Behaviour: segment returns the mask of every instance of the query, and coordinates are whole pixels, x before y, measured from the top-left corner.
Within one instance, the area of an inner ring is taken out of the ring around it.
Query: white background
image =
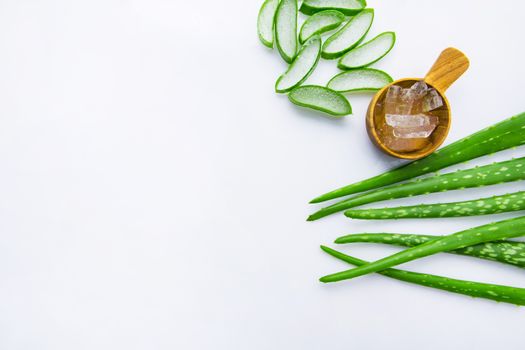
[[[319,276],[349,268],[319,251],[319,244],[330,244],[337,236],[355,232],[400,232],[445,234],[518,214],[458,219],[387,222],[357,222],[337,215],[311,224],[304,219],[318,207],[306,204],[311,198],[336,187],[380,173],[400,163],[379,153],[369,142],[364,129],[364,115],[370,95],[350,96],[355,115],[336,121],[296,107],[272,91],[275,80],[286,66],[277,54],[259,44],[255,30],[260,1],[102,0],[0,0],[0,349],[335,349],[465,349],[522,348],[525,309],[437,291],[372,275],[330,286],[317,283]],[[500,6],[492,1],[369,0],[377,12],[369,38],[385,30],[396,30],[399,42],[389,56],[377,65],[397,78],[424,75],[442,49],[454,45],[471,57],[471,69],[448,92],[454,119],[448,143],[523,110],[524,51],[523,40],[523,1],[513,0]],[[406,265],[407,269],[487,282],[525,286],[523,270],[458,256],[440,255]],[[523,183],[402,200],[401,204],[465,199],[518,190]],[[362,258],[375,259],[397,250],[382,246],[355,245],[340,248]],[[323,84],[336,72],[335,63],[325,61],[308,81]],[[469,163],[483,164],[523,153],[523,148]]]

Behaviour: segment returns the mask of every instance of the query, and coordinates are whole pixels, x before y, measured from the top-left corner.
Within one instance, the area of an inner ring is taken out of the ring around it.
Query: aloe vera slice
[[[322,86],[309,85],[296,88],[291,91],[289,95],[289,98],[291,102],[297,105],[321,111],[337,117],[347,115],[352,113],[352,109],[350,104],[344,96],[337,92]]]
[[[278,50],[285,61],[291,64],[297,53],[298,44],[297,35],[297,25],[298,7],[297,0],[281,0],[277,8],[275,16],[275,38]]]
[[[325,33],[326,32],[337,28],[344,22],[345,18],[344,14],[338,11],[332,10],[328,10],[319,12],[308,18],[304,23],[301,29],[299,37],[300,43],[304,43],[311,37],[317,34]]]
[[[258,16],[258,20],[257,24],[258,34],[260,41],[266,46],[273,49],[273,42],[274,22],[275,14],[280,0],[266,0],[261,7]]]
[[[301,49],[296,58],[285,73],[279,77],[275,86],[276,92],[281,93],[287,92],[304,82],[313,71],[319,62],[321,49],[321,39],[317,34],[316,36],[307,41],[305,45]]]
[[[364,67],[378,61],[390,52],[394,45],[396,40],[395,32],[385,32],[380,34],[373,39],[347,53],[339,60],[338,65],[339,69],[352,69]]]
[[[311,15],[320,11],[333,9],[342,12],[343,14],[352,16],[358,13],[364,9],[367,5],[365,0],[304,0],[300,10],[303,13],[307,15]]]
[[[344,54],[352,49],[361,42],[369,30],[372,24],[374,16],[374,12],[373,9],[366,9],[361,12],[351,19],[344,27],[327,39],[323,46],[322,57],[328,59],[332,59],[340,57]]]
[[[393,81],[392,77],[383,71],[375,69],[370,69],[365,68],[343,72],[335,76],[328,82],[327,87],[333,90],[340,92],[376,91]]]

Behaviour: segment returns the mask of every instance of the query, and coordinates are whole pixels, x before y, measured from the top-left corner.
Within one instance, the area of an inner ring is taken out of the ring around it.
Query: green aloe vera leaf
[[[440,170],[469,160],[515,147],[525,144],[525,113],[521,113],[468,136],[453,143],[437,151],[425,158],[410,163],[376,176],[340,188],[322,195],[312,200],[311,203],[318,203],[357,193],[371,190],[386,186]]]
[[[387,277],[410,283],[464,295],[476,298],[481,298],[517,305],[525,305],[525,288],[520,288],[491,284],[467,281],[455,279],[439,276],[389,268],[378,272],[380,274]],[[355,258],[324,246],[320,248],[331,256],[355,266],[366,266],[369,262]]]
[[[503,241],[495,241],[475,245],[463,248],[447,251],[447,253],[462,255],[484,259],[512,265],[525,269],[525,242]],[[352,234],[341,237],[335,240],[335,244],[362,243],[376,243],[400,246],[409,247],[414,247],[441,238],[440,236],[420,235],[412,234],[384,233],[365,233],[363,234]]]
[[[352,16],[355,15],[361,11],[366,8],[366,0],[304,0],[301,7],[300,11],[307,15],[312,15],[320,11],[329,10],[336,10],[346,15]]]
[[[259,39],[266,46],[273,49],[274,29],[274,23],[275,14],[280,0],[266,0],[261,7],[258,16],[257,26]]]
[[[405,206],[388,208],[360,209],[349,210],[345,211],[345,216],[356,219],[374,220],[397,219],[424,218],[460,217],[469,216],[486,215],[525,210],[525,191],[478,199],[457,202],[430,204],[425,204],[410,206]]]
[[[302,26],[300,31],[299,38],[301,44],[305,42],[314,35],[321,34],[326,32],[337,28],[344,22],[345,18],[344,14],[338,11],[334,10],[325,10],[317,13],[307,19]]]
[[[321,281],[326,283],[333,282],[355,278],[364,275],[380,271],[411,261],[439,253],[467,247],[488,242],[508,239],[523,236],[525,235],[525,216],[523,216],[472,228],[433,240],[415,247],[409,248],[398,253],[370,263],[357,268],[329,275],[321,278]]]
[[[341,92],[377,91],[392,82],[394,80],[388,74],[380,70],[367,68],[363,68],[340,73],[334,77],[328,82],[327,87],[336,91]]]
[[[295,57],[298,49],[297,28],[298,5],[296,0],[281,0],[277,8],[275,16],[275,39],[278,50],[282,57],[286,62],[291,63]]]
[[[385,32],[380,34],[371,40],[363,44],[348,52],[339,60],[338,65],[339,68],[344,70],[349,69],[354,69],[368,66],[369,65],[378,61],[389,53],[395,44],[396,37],[394,32]]]
[[[298,86],[306,80],[314,70],[320,58],[321,46],[321,39],[318,34],[307,41],[303,47],[302,47],[297,56],[286,72],[280,76],[276,83],[275,88],[276,92],[281,93],[287,92]]]
[[[308,220],[312,221],[334,213],[362,205],[371,203],[432,193],[469,188],[486,186],[509,182],[517,181],[525,179],[525,157],[519,158],[487,165],[434,176],[405,183],[385,187],[352,197],[348,199],[324,208],[311,215]]]
[[[344,54],[352,49],[361,42],[369,30],[372,24],[374,16],[374,12],[373,9],[367,9],[362,11],[354,17],[353,17],[338,31],[326,40],[323,46],[322,57],[328,59],[334,59],[340,57]]]
[[[289,98],[291,102],[299,106],[305,107],[324,112],[336,117],[344,116],[352,113],[352,109],[350,104],[344,96],[337,92],[322,86],[308,85],[310,86],[304,86],[298,87],[292,90],[289,95]]]

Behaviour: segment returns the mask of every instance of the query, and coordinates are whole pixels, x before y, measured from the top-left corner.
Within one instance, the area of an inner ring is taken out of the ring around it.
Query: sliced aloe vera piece
[[[281,93],[287,92],[299,85],[307,79],[313,71],[319,62],[321,49],[321,39],[319,35],[317,35],[306,42],[306,43],[301,49],[296,58],[285,73],[278,78],[275,87],[276,92]]]
[[[323,46],[322,55],[323,58],[331,59],[338,58],[358,45],[363,39],[369,30],[372,24],[374,16],[374,12],[373,9],[367,9],[362,11],[350,20],[344,27],[327,39]]]
[[[335,91],[342,92],[374,91],[377,91],[394,80],[385,72],[380,70],[367,68],[363,68],[340,73],[334,77],[328,82],[327,87]]]
[[[395,43],[396,37],[394,32],[385,32],[380,34],[373,39],[362,45],[348,52],[339,60],[338,65],[339,69],[352,69],[364,67],[376,62],[385,56],[393,47]]]
[[[300,43],[304,43],[311,37],[317,34],[325,33],[326,32],[337,28],[344,22],[345,18],[344,14],[338,11],[332,10],[325,10],[317,13],[307,19],[304,23],[301,29],[299,37]]]
[[[333,9],[342,12],[343,14],[352,16],[363,10],[367,5],[365,0],[304,0],[300,9],[303,13],[307,15],[311,15],[315,13],[320,11]]]
[[[297,25],[298,7],[297,0],[281,0],[276,11],[275,18],[275,38],[278,50],[285,61],[291,63],[296,55],[298,46],[297,33]]]
[[[274,22],[275,14],[280,0],[266,0],[261,7],[258,16],[258,20],[257,24],[258,34],[260,41],[266,46],[273,49],[273,42]]]
[[[322,86],[309,85],[295,88],[290,92],[289,97],[291,102],[297,105],[321,111],[337,117],[347,115],[352,113],[352,109],[350,104],[346,98],[342,94]]]

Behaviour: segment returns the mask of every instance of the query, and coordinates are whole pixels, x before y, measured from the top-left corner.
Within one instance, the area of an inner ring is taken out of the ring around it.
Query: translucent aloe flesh
[[[328,82],[327,87],[336,91],[343,92],[373,91],[377,91],[392,82],[394,80],[388,74],[383,71],[375,69],[363,68],[340,73],[334,77]]]
[[[327,10],[337,10],[341,12],[346,15],[352,16],[355,15],[364,9],[367,5],[365,0],[304,0],[300,9],[304,14],[308,15],[312,15],[320,11]]]
[[[434,176],[406,183],[385,187],[352,197],[348,199],[324,208],[313,214],[307,219],[313,221],[331,214],[366,204],[394,199],[454,190],[492,185],[514,181],[525,180],[525,157],[502,162],[499,162],[487,165]]]
[[[257,25],[258,31],[258,35],[262,43],[269,48],[273,48],[274,30],[274,22],[275,14],[280,0],[266,0],[261,7],[259,12]]]
[[[366,9],[350,19],[349,22],[338,31],[326,40],[323,46],[322,57],[328,59],[338,58],[358,45],[363,39],[369,30],[372,24],[374,16],[374,12],[373,9]]]
[[[311,85],[309,86],[302,86],[294,89],[290,92],[289,97],[290,101],[296,105],[321,111],[336,117],[347,115],[352,113],[351,105],[345,97],[339,93],[327,88],[320,86]]]
[[[479,258],[512,265],[525,269],[525,242],[503,241],[495,241],[475,245],[446,252],[449,253]],[[414,247],[438,239],[442,238],[442,236],[390,233],[364,233],[362,234],[352,234],[341,237],[335,240],[335,244],[364,243],[375,243],[408,247]]]
[[[297,28],[297,14],[298,8],[297,0],[281,0],[277,8],[275,16],[275,38],[277,47],[282,57],[286,62],[291,63],[295,57],[298,49]]]
[[[324,33],[337,28],[344,22],[345,18],[344,14],[338,11],[332,10],[325,10],[317,13],[307,19],[302,26],[299,37],[300,42],[303,43],[307,41],[311,37],[315,35]]]
[[[501,213],[525,210],[525,190],[519,192],[506,194],[502,195],[459,202],[442,203],[432,204],[425,204],[387,208],[367,209],[356,209],[344,211],[346,216],[354,219],[375,220],[401,219],[420,218],[434,218],[459,217],[496,214]]]
[[[296,58],[285,73],[277,80],[275,88],[276,92],[283,93],[288,92],[305,81],[315,68],[320,58],[321,44],[321,39],[317,34],[307,42],[301,49]]]
[[[376,272],[384,276],[402,281],[427,287],[464,295],[476,298],[480,298],[517,305],[525,305],[525,289],[521,288],[461,280],[433,275],[390,268]],[[347,255],[327,247],[321,245],[321,249],[331,256],[355,266],[367,266],[369,262]]]
[[[349,195],[374,189],[410,179],[446,168],[450,166],[493,153],[525,144],[525,113],[521,113],[508,119],[477,132],[455,142],[435,152],[427,157],[362,181],[357,182],[327,193],[318,197],[311,201],[311,203],[317,203]]]
[[[380,271],[411,261],[439,253],[467,247],[483,243],[520,237],[525,235],[525,217],[518,217],[481,226],[462,231],[419,245],[357,268],[340,272],[326,276],[320,279],[323,282],[327,283],[350,279]]]
[[[393,47],[396,39],[395,33],[391,32],[386,32],[377,36],[373,39],[348,52],[339,60],[338,65],[339,69],[352,69],[364,67],[376,62],[388,54]]]

